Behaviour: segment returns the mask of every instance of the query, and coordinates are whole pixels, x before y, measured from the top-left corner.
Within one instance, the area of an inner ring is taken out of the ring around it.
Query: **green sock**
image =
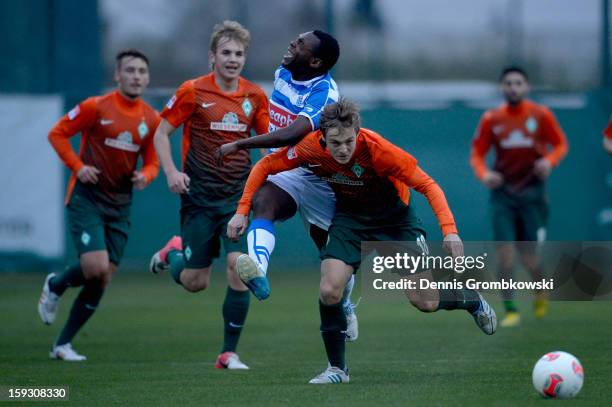
[[[83,285],[85,281],[85,278],[81,268],[80,263],[76,263],[76,264],[66,267],[66,269],[49,280],[49,286],[50,290],[59,296],[63,294],[68,287],[78,287]]]
[[[341,302],[331,305],[326,305],[319,301],[319,305],[321,321],[321,333],[330,365],[346,370],[345,353],[345,332],[347,328],[347,324],[346,319]]]
[[[480,303],[480,299],[476,291],[471,289],[439,289],[439,301],[438,310],[442,309],[447,310],[464,309],[471,313],[475,312],[479,309]]]
[[[514,300],[504,300],[503,303],[506,312],[518,312],[518,310]]]
[[[235,352],[248,312],[250,299],[250,291],[237,291],[228,286],[222,310],[224,321],[224,338],[223,347],[220,353],[227,352]]]
[[[178,284],[182,284],[180,279],[180,275],[182,271],[183,271],[185,267],[184,256],[182,252],[177,250],[170,250],[167,255],[167,260],[170,266],[170,270],[173,278]]]
[[[95,311],[104,292],[104,289],[97,280],[86,281],[83,288],[74,302],[67,321],[56,342],[57,346],[65,344],[70,342],[76,334],[87,321]]]

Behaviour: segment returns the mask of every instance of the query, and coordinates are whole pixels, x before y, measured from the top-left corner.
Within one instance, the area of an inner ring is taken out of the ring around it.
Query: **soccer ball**
[[[532,374],[532,380],[534,387],[538,393],[545,397],[550,398],[569,399],[574,397],[578,394],[582,387],[584,379],[584,374],[582,366],[576,357],[566,352],[558,351],[548,353],[541,357],[535,365]]]

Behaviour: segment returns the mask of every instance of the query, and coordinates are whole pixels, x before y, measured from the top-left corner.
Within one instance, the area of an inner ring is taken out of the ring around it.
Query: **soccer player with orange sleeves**
[[[159,117],[156,111],[142,100],[141,96],[149,83],[149,63],[147,57],[138,50],[124,50],[116,56],[115,80],[118,86],[116,90],[104,95],[88,98],[71,110],[55,124],[49,134],[49,140],[63,162],[72,172],[67,191],[66,200],[69,227],[80,261],[58,274],[52,273],[47,276],[37,309],[44,324],[52,324],[56,317],[59,299],[68,287],[83,287],[72,307],[67,322],[50,352],[52,358],[70,361],[81,361],[87,358],[72,350],[71,341],[79,330],[93,314],[113,274],[118,268],[128,237],[130,208],[132,199],[132,188],[143,189],[157,176],[159,166],[153,143],[153,135],[159,122]],[[81,132],[81,147],[78,156],[72,149],[69,138]],[[140,155],[143,159],[143,166],[138,171],[137,164]]]
[[[246,238],[234,243],[224,234],[227,223],[232,216],[251,168],[249,152],[244,150],[232,155],[224,166],[216,166],[214,153],[222,144],[248,138],[252,129],[258,134],[267,133],[269,124],[268,101],[263,89],[240,76],[246,60],[246,53],[250,40],[250,34],[242,25],[233,21],[226,21],[213,27],[209,55],[212,72],[182,84],[161,113],[162,120],[155,136],[155,145],[171,191],[181,195],[181,237],[175,236],[151,258],[150,270],[155,273],[168,269],[175,281],[190,292],[198,292],[208,287],[213,260],[220,255],[221,242],[226,255],[228,285],[222,311],[224,320],[224,342],[214,367],[233,369],[248,369],[235,352],[249,309],[250,293],[235,271],[236,258],[247,251]],[[169,138],[172,132],[183,124],[183,169],[179,171],[172,160]]]
[[[319,305],[321,320],[321,332],[329,363],[328,368],[309,382],[315,384],[345,383],[349,381],[348,369],[345,359],[345,333],[347,325],[341,302],[344,286],[361,264],[361,241],[410,241],[425,246],[424,233],[421,224],[409,202],[409,187],[425,195],[437,218],[444,236],[444,247],[454,256],[463,256],[463,245],[458,235],[453,216],[441,188],[417,164],[416,159],[371,130],[360,128],[360,118],[356,105],[342,98],[339,102],[327,105],[322,112],[319,130],[308,135],[294,147],[287,147],[264,158],[255,165],[248,179],[235,216],[229,223],[228,236],[235,240],[246,231],[253,195],[269,175],[305,166],[330,185],[336,196],[336,210],[329,231],[329,238],[320,255],[322,260]],[[431,289],[406,290],[406,295],[414,306],[424,312],[463,309],[469,312],[483,332],[490,335],[496,331],[496,317],[494,311],[477,291],[466,289]],[[419,273],[420,278],[431,278],[431,271]]]
[[[518,67],[505,68],[500,77],[501,87],[506,103],[484,113],[473,140],[470,163],[477,177],[491,192],[494,239],[497,243],[497,258],[498,274],[501,279],[510,279],[513,273],[514,253],[513,241],[524,242],[543,242],[546,237],[546,226],[548,214],[548,199],[545,192],[545,182],[553,167],[557,166],[567,153],[568,147],[565,136],[553,114],[548,108],[526,99],[529,89],[528,77],[524,70]],[[538,244],[518,243],[517,247],[523,265],[535,281],[543,278],[543,271],[536,249]],[[505,318],[499,323],[503,328],[520,325],[520,317],[510,289],[502,292],[506,313]],[[547,313],[548,300],[544,292],[537,292],[534,307],[536,317],[541,318]],[[488,168],[485,161],[486,154],[493,145],[496,153],[493,169]]]

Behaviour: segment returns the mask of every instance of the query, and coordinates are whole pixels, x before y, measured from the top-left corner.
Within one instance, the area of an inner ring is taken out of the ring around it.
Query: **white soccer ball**
[[[546,354],[540,358],[533,368],[532,381],[535,389],[543,396],[549,398],[569,399],[574,397],[578,394],[582,387],[584,379],[584,374],[582,366],[576,357],[566,352],[560,351],[555,351]]]

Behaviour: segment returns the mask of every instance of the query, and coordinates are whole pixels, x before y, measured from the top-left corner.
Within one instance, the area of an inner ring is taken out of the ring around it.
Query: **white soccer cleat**
[[[182,251],[182,238],[179,236],[173,236],[162,248],[153,255],[150,261],[149,266],[149,271],[154,274],[158,274],[162,272],[166,272],[171,268],[167,260],[167,255],[171,250]]]
[[[347,324],[346,335],[345,337],[346,341],[351,342],[356,341],[358,337],[358,320],[355,312],[355,308],[357,308],[359,301],[355,305],[348,299],[343,305],[344,312],[346,317]]]
[[[224,352],[218,356],[215,364],[215,368],[222,369],[248,370],[250,368],[241,361],[236,353],[232,352]]]
[[[485,300],[480,293],[477,293],[480,299],[480,306],[479,310],[472,314],[476,323],[483,332],[488,335],[491,335],[495,333],[497,326],[497,319],[496,314],[492,307]]]
[[[51,272],[46,278],[44,282],[41,294],[39,299],[38,306],[38,312],[41,319],[43,323],[49,325],[53,323],[57,315],[58,305],[60,297],[49,289],[49,282],[56,274]]]
[[[81,355],[74,351],[70,343],[66,343],[66,344],[58,346],[54,346],[52,350],[49,354],[50,358],[55,359],[66,361],[75,362],[85,361],[87,358],[83,355]]]
[[[154,274],[160,274],[160,273],[168,271],[169,267],[169,265],[161,260],[160,253],[156,252],[152,257],[149,264],[149,271]]]
[[[327,369],[320,374],[316,376],[309,381],[310,384],[334,384],[349,383],[349,377],[348,373],[343,370],[339,368],[328,365]]]

